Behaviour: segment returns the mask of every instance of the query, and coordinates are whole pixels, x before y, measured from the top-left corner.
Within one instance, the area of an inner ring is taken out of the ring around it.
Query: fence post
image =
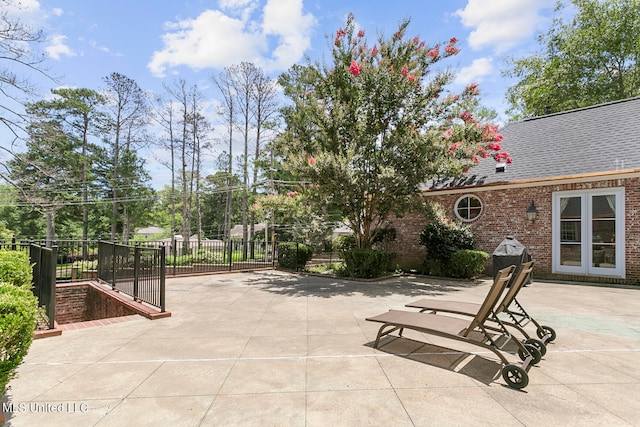
[[[272,264],[272,268],[275,268],[276,262],[276,243],[275,239],[272,239],[271,246],[271,254]]]
[[[233,241],[230,237],[229,239],[229,271],[233,270],[232,269],[232,265],[233,249]]]
[[[134,272],[133,295],[134,301],[138,300],[139,281],[140,259],[140,248],[137,242],[134,251],[134,267],[133,265]]]
[[[51,250],[50,273],[50,283],[48,284],[50,288],[49,294],[50,296],[49,303],[47,309],[47,314],[49,323],[48,325],[49,329],[54,329],[55,325],[56,289],[56,278],[57,258],[58,246],[52,246]]]
[[[299,249],[299,242],[296,242],[296,252],[295,267],[295,271],[297,272],[299,271],[298,268]]]
[[[16,251],[16,236],[14,235],[12,236],[11,245],[11,250]]]
[[[166,265],[165,266],[166,260],[166,254],[163,247],[160,253],[160,299],[161,312],[165,313],[165,306],[166,302],[165,293]]]
[[[112,276],[111,280],[112,284],[112,290],[116,291],[116,283],[117,279],[116,270],[116,246],[115,241],[113,241],[111,247],[112,245]]]
[[[172,241],[173,264],[173,276],[176,276],[177,262],[177,240],[174,236],[174,238]]]

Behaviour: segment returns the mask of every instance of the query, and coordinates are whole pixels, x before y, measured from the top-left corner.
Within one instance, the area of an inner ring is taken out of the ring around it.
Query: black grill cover
[[[516,265],[516,271],[511,280],[514,280],[522,264],[531,260],[531,256],[527,251],[525,246],[512,236],[507,236],[498,246],[494,251],[492,259],[493,269],[493,277],[495,277],[498,271],[511,265]],[[531,283],[531,276],[527,282]]]

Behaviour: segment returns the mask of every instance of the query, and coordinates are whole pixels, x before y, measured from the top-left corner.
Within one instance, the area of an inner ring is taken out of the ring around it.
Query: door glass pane
[[[560,261],[561,265],[574,266],[582,266],[581,257],[581,244],[560,244]]]
[[[607,195],[603,196],[592,196],[592,234],[591,238],[592,248],[592,266],[602,268],[615,268],[615,230],[616,226],[615,211],[616,200],[615,195]]]
[[[582,212],[581,197],[566,197],[560,199],[560,265],[578,266],[582,265],[581,255],[582,251],[581,237],[582,217]]]

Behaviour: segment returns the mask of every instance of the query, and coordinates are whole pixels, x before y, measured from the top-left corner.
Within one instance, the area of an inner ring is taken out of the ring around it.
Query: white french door
[[[605,276],[625,277],[624,216],[625,208],[624,203],[625,197],[624,188],[608,188],[605,189],[559,192],[553,193],[553,224],[552,231],[553,247],[552,258],[553,272]]]

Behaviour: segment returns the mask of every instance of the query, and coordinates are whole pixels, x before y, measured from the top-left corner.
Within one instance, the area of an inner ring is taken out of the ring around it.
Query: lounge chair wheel
[[[535,364],[539,363],[542,358],[541,352],[539,351],[537,347],[531,344],[524,344],[524,346],[529,353],[531,354],[532,358],[532,363]],[[524,361],[527,357],[527,356],[523,350],[519,349],[518,352],[519,357]]]
[[[503,378],[509,387],[516,389],[521,389],[527,386],[529,381],[528,373],[521,367],[517,365],[512,364],[508,364],[503,367],[502,373]]]
[[[548,335],[548,339],[545,341],[550,342],[555,341],[556,337],[556,333],[552,327],[542,325],[537,331],[537,334],[539,338],[543,339],[544,337]]]
[[[525,340],[524,344],[529,344],[535,346],[541,354],[541,357],[545,355],[547,351],[546,345],[541,341],[535,338],[530,338],[526,340]]]

